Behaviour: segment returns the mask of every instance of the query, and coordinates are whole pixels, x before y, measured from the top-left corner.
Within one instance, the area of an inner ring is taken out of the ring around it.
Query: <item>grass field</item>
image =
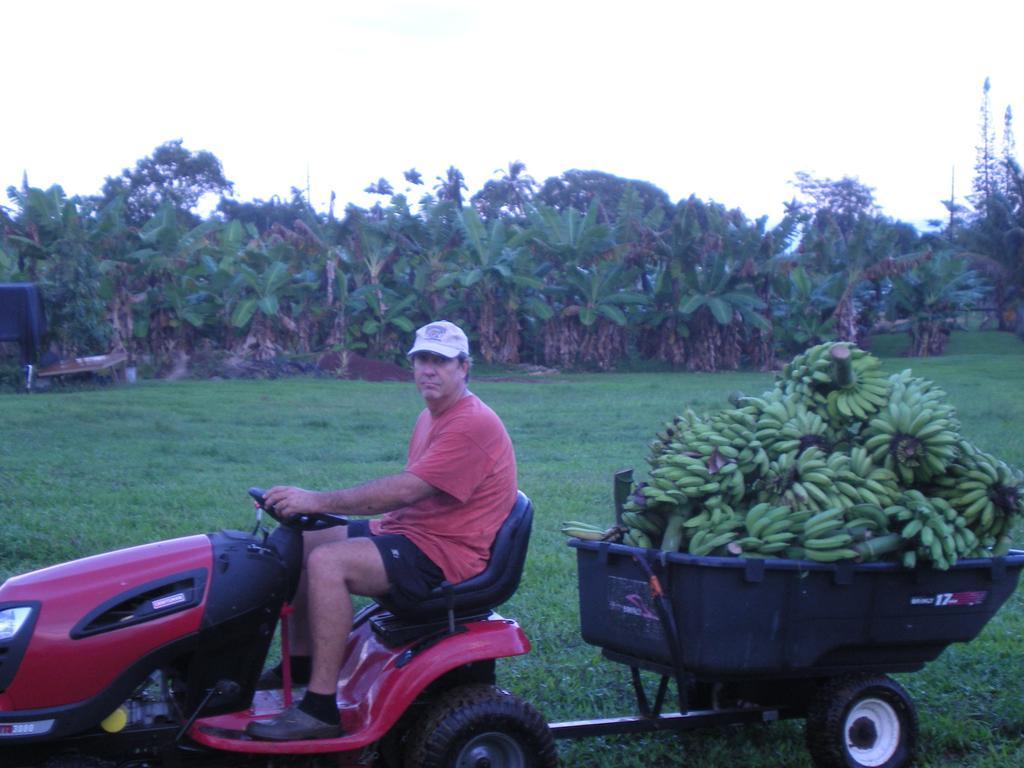
[[[291,379],[270,381],[142,382],[138,385],[65,390],[33,395],[0,394],[0,578],[66,559],[163,538],[228,527],[250,528],[253,516],[246,487],[287,482],[314,488],[337,487],[401,469],[409,428],[422,403],[411,384]],[[537,705],[551,721],[634,713],[627,669],[606,661],[579,637],[575,557],[557,527],[565,519],[612,522],[612,474],[633,466],[642,478],[647,444],[664,421],[689,406],[699,411],[721,408],[732,390],[760,393],[773,382],[769,373],[566,375],[500,381],[478,376],[471,387],[502,415],[516,444],[522,489],[532,497],[538,513],[523,585],[502,612],[521,621],[534,646],[532,654],[499,665],[500,683]],[[1024,764],[1024,589],[1017,593],[974,642],[952,647],[920,673],[898,676],[917,702],[921,720],[920,765],[1001,768]],[[1016,466],[1024,467],[1024,343],[1007,334],[978,333],[954,337],[947,357],[914,361],[899,357],[900,339],[882,339],[872,347],[892,372],[908,367],[943,386],[957,407],[968,439]],[[691,764],[707,768],[808,766],[800,721],[770,725],[560,743],[563,764],[613,767]]]

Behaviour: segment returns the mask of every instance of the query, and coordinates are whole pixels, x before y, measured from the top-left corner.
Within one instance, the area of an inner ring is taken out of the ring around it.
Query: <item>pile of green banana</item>
[[[956,413],[941,388],[906,371],[886,376],[878,359],[849,343],[830,342],[807,349],[787,364],[773,387],[759,397],[731,396],[730,407],[703,416],[688,410],[666,423],[650,445],[648,480],[635,484],[616,525],[604,528],[576,521],[563,524],[565,535],[699,555],[805,559],[819,562],[893,560],[909,568],[925,565],[946,570],[960,559],[999,556],[1009,551],[1011,530],[1024,516],[1024,475],[963,439]]]

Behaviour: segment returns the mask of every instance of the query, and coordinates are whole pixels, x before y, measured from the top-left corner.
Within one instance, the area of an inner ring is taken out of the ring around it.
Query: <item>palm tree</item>
[[[519,161],[509,162],[506,170],[499,169],[495,172],[503,174],[501,178],[487,181],[481,190],[472,196],[471,203],[487,221],[501,218],[509,218],[519,221],[525,220],[528,208],[535,193],[537,185],[534,179],[525,173],[526,165]]]
[[[457,210],[463,208],[463,191],[468,191],[468,187],[465,183],[463,174],[454,166],[450,166],[446,173],[445,178],[437,177],[438,184],[434,185],[438,201],[448,201],[453,202]]]

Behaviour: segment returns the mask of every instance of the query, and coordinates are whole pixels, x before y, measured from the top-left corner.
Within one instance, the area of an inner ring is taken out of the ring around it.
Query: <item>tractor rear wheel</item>
[[[465,685],[447,691],[430,704],[426,712],[408,736],[405,751],[405,768],[556,768],[557,755],[552,736],[545,720],[534,707],[503,689],[488,685]]]

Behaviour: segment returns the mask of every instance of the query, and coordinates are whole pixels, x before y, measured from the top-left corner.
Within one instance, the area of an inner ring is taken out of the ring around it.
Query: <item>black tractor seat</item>
[[[403,642],[410,638],[444,630],[455,633],[457,623],[485,617],[514,594],[519,585],[526,557],[533,518],[533,502],[520,490],[513,508],[496,533],[487,567],[482,572],[462,582],[454,584],[444,581],[430,593],[428,597],[412,608],[397,609],[386,596],[376,598],[376,602],[384,611],[375,613],[371,620],[375,630],[384,635],[387,642]]]

